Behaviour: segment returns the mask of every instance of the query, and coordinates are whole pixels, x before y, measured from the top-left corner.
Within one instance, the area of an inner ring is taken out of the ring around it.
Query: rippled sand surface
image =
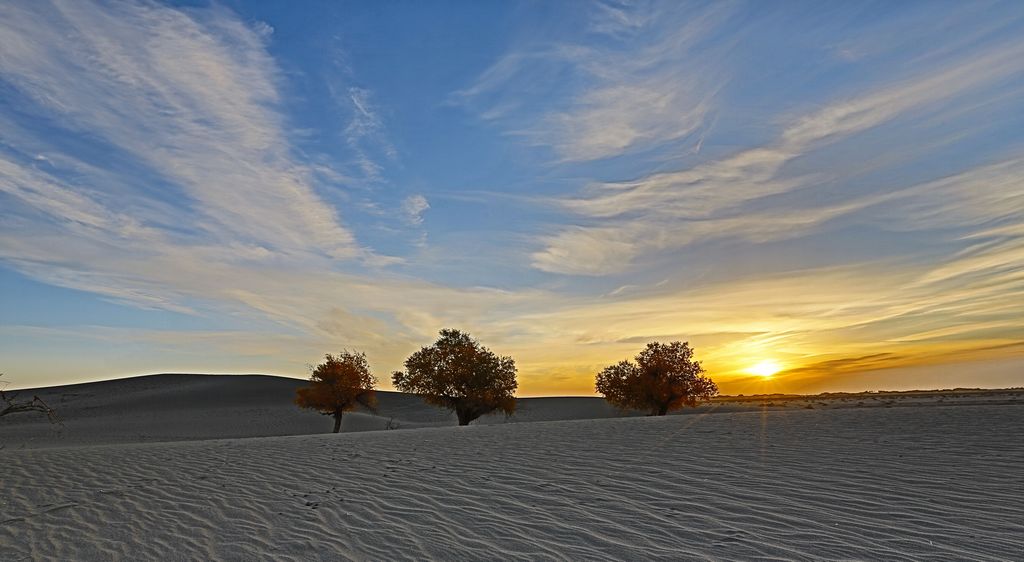
[[[551,559],[555,560],[730,559],[893,559],[1024,560],[1024,407],[1017,405],[956,406],[714,413],[703,415],[525,423],[353,433],[0,451],[0,560],[410,560]]]

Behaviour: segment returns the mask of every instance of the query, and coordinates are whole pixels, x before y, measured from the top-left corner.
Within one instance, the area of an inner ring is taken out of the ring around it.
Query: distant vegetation
[[[339,433],[344,412],[353,410],[360,405],[374,410],[376,404],[375,389],[377,381],[370,371],[365,354],[345,351],[335,356],[327,354],[324,362],[314,367],[310,378],[311,386],[297,389],[295,403],[300,407],[314,410],[334,418],[334,433]]]
[[[499,357],[467,334],[458,330],[446,329],[440,331],[440,337],[432,346],[424,347],[414,353],[405,361],[406,370],[393,373],[392,380],[395,387],[401,391],[421,395],[427,403],[447,408],[455,412],[460,426],[464,426],[483,415],[499,411],[510,415],[516,410],[515,393],[517,386],[515,362],[510,356]]]
[[[455,413],[461,427],[484,415],[501,412],[511,416],[516,410],[517,371],[513,358],[495,354],[465,332],[453,329],[442,329],[437,341],[410,355],[404,363],[405,370],[392,373],[392,384],[400,391],[418,395],[427,403],[449,409]],[[647,411],[651,415],[662,415],[685,406],[694,406],[719,394],[717,385],[708,377],[687,342],[664,343],[652,342],[632,361],[624,361],[606,368],[596,376],[596,389],[607,401],[620,408]],[[298,405],[335,418],[334,432],[339,432],[343,413],[362,406],[374,409],[376,402],[374,391],[377,381],[370,372],[364,353],[343,351],[339,356],[326,355],[326,361],[313,369],[310,386],[298,389],[295,401]]]
[[[27,400],[19,398],[17,393],[10,393],[5,391],[0,388],[0,417],[23,412],[36,412],[45,415],[52,423],[61,424],[60,420],[55,411],[41,399],[37,395]]]
[[[718,394],[717,384],[704,375],[705,371],[699,362],[694,359],[693,350],[688,343],[676,341],[668,344],[653,342],[637,355],[634,362],[627,360],[606,368],[597,375],[595,387],[598,393],[602,394],[610,403],[620,408],[647,411],[652,415],[661,416],[687,405],[693,407],[700,401],[708,400]]]

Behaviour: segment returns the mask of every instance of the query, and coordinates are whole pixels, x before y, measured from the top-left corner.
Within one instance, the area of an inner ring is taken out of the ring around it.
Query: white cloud
[[[156,5],[127,3],[101,7],[77,3],[0,5],[0,71],[33,117],[62,125],[61,135],[89,140],[112,155],[110,159],[68,151],[34,126],[20,126],[12,115],[0,115],[6,136],[0,150],[0,194],[6,207],[0,226],[0,261],[47,284],[85,291],[137,307],[230,319],[275,332],[297,334],[308,344],[289,360],[308,361],[308,348],[331,349],[340,344],[368,350],[391,368],[399,367],[403,355],[444,326],[479,327],[501,312],[549,298],[539,291],[506,292],[474,287],[449,288],[376,270],[394,260],[358,247],[351,232],[338,223],[335,210],[317,195],[312,178],[334,172],[293,159],[280,107],[275,65],[266,52],[264,37],[221,9],[185,12]],[[378,134],[381,125],[364,90],[352,90],[357,115],[348,132],[356,143]],[[419,224],[430,203],[420,194],[403,201],[403,219]],[[340,258],[358,257],[373,273],[359,276],[339,271]]]
[[[397,152],[387,139],[385,126],[372,101],[372,94],[370,89],[351,87],[347,89],[346,100],[350,107],[352,116],[344,131],[346,142],[356,155],[356,164],[365,178],[372,180],[380,180],[383,168],[370,154],[369,147],[375,147],[381,151],[387,159],[394,160],[397,156]]]
[[[431,207],[426,199],[423,195],[417,194],[406,197],[402,202],[401,208],[405,221],[413,225],[420,225],[423,221],[423,213]]]
[[[629,9],[635,7],[627,3],[617,4],[609,2],[596,2],[590,23],[590,29],[597,33],[607,34],[615,37],[619,37],[640,31],[656,16],[652,13],[644,10]]]
[[[733,237],[764,241],[801,235],[832,219],[899,198],[904,200],[900,209],[912,213],[923,228],[928,205],[947,207],[942,198],[910,199],[915,190],[902,193],[897,189],[865,195],[851,194],[843,201],[813,205],[806,196],[799,207],[776,197],[801,189],[811,189],[829,179],[827,168],[818,174],[786,175],[784,166],[869,129],[895,120],[945,110],[969,93],[976,93],[1024,70],[1024,43],[1018,41],[1000,46],[982,54],[963,58],[951,65],[848,100],[843,100],[792,120],[772,142],[674,172],[656,173],[630,181],[591,184],[580,196],[562,201],[561,205],[584,222],[540,238],[544,248],[533,254],[535,268],[556,273],[599,275],[629,270],[633,258],[666,250],[683,248],[701,239]],[[984,186],[958,186],[965,178],[943,180],[933,188],[961,200],[960,221],[953,221],[954,216],[942,215],[937,219],[963,225],[969,209],[980,209],[984,218],[1008,198],[1016,200],[1018,191],[996,188],[988,177]],[[1002,174],[999,181],[1013,182],[1013,175]],[[971,173],[990,174],[990,170],[980,169]]]
[[[183,191],[193,205],[186,225],[224,239],[238,239],[271,247],[280,252],[314,251],[341,258],[358,256],[360,251],[351,232],[339,224],[336,211],[318,196],[311,184],[310,171],[292,160],[282,118],[278,112],[277,69],[265,49],[264,37],[221,10],[205,11],[203,21],[184,12],[153,5],[120,4],[115,7],[94,6],[83,2],[58,2],[54,4],[5,4],[0,10],[0,40],[5,46],[0,66],[4,78],[43,113],[80,135],[91,135],[132,156]]]
[[[190,313],[213,310],[252,314],[251,301],[238,297],[251,280],[267,277],[276,266],[312,274],[337,268],[337,259],[359,257],[374,267],[382,258],[358,246],[351,232],[339,223],[336,210],[318,196],[312,181],[319,171],[293,159],[278,104],[277,69],[265,49],[266,28],[249,29],[228,12],[217,9],[186,12],[149,4],[87,5],[83,1],[51,5],[6,3],[0,6],[0,73],[21,97],[22,108],[66,128],[61,135],[88,139],[108,153],[109,159],[66,151],[47,137],[4,116],[6,144],[0,152],[0,192],[10,198],[0,230],[0,260],[46,283],[88,291],[138,306]],[[285,285],[257,283],[251,292],[269,300],[294,291],[298,278]],[[276,321],[293,325],[296,319],[268,314]],[[129,162],[133,172],[124,173],[122,162]],[[45,161],[34,156],[45,151]]]
[[[681,80],[661,79],[640,84],[615,84],[584,93],[570,109],[550,115],[543,121],[539,129],[528,132],[533,138],[552,144],[565,160],[591,160],[620,155],[635,147],[648,147],[688,135],[700,127],[711,109],[710,96],[702,95],[695,83]]]
[[[679,139],[700,129],[714,108],[714,99],[724,80],[716,52],[694,53],[695,45],[728,17],[732,10],[722,4],[699,10],[618,6],[599,4],[593,6],[592,31],[614,36],[619,40],[599,47],[574,44],[534,45],[507,53],[480,75],[474,84],[454,94],[454,100],[478,111],[486,119],[509,121],[512,132],[536,144],[551,146],[563,161],[586,161],[613,157]],[[530,98],[544,99],[553,108],[523,127],[523,114]]]

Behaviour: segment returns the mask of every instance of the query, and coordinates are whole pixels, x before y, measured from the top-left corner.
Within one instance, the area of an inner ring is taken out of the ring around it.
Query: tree
[[[405,362],[406,370],[394,372],[392,376],[394,386],[402,391],[421,395],[427,403],[447,408],[456,412],[460,426],[464,426],[483,415],[498,411],[511,415],[515,411],[516,371],[514,360],[510,357],[500,357],[460,330],[445,329],[440,331],[440,338],[431,346],[422,348],[410,356]]]
[[[62,425],[60,420],[55,411],[37,396],[33,396],[31,400],[19,400],[17,394],[9,393],[0,388],[0,417],[22,412],[37,412],[46,415],[50,422],[55,424]]]
[[[334,420],[333,432],[337,434],[340,430],[343,413],[355,409],[361,405],[373,410],[376,404],[375,387],[378,381],[370,372],[365,354],[344,350],[336,356],[327,353],[324,362],[314,367],[310,378],[311,386],[297,389],[295,402],[299,407],[318,411],[322,414],[333,416]]]
[[[718,394],[717,384],[704,375],[705,371],[699,362],[693,359],[693,350],[688,343],[675,341],[669,344],[653,342],[637,355],[634,362],[626,360],[604,369],[596,376],[596,390],[612,404],[625,409],[647,410],[652,415],[664,415],[669,411],[687,406],[694,407],[698,401],[707,400]]]

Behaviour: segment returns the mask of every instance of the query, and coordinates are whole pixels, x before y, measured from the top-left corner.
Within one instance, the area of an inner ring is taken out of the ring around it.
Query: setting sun
[[[749,368],[747,371],[752,374],[764,377],[769,377],[777,373],[782,370],[781,365],[774,361],[770,360],[765,360]]]

